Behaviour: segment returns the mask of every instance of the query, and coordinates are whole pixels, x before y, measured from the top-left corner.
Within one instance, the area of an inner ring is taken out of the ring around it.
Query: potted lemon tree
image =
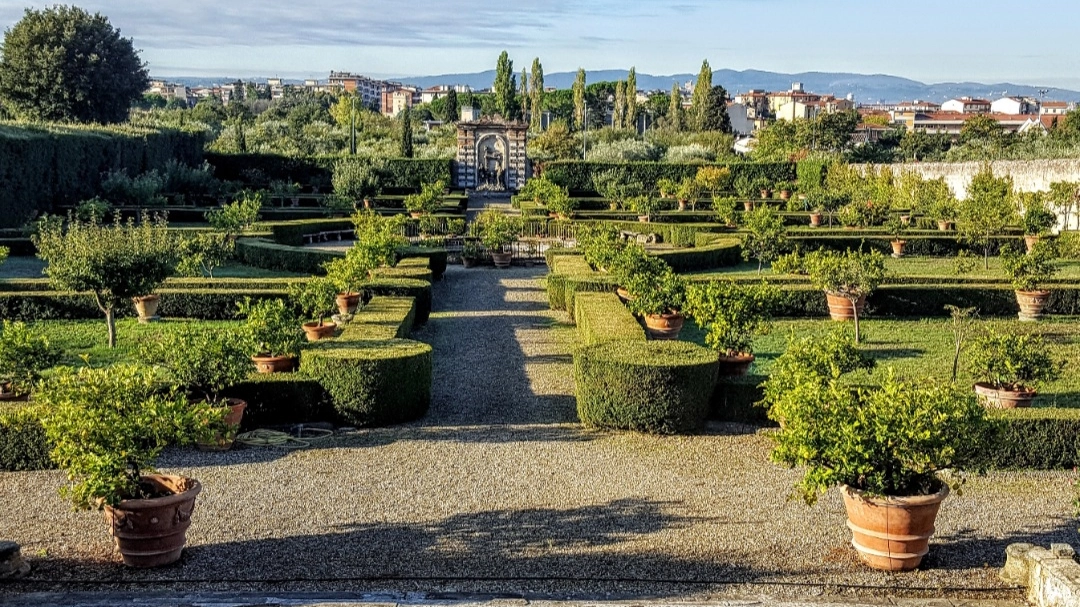
[[[61,354],[60,350],[51,345],[47,337],[43,335],[35,335],[24,323],[4,320],[0,332],[0,401],[9,400],[25,400],[40,377],[41,372],[58,364]]]
[[[685,316],[682,312],[685,301],[686,284],[683,278],[678,275],[668,266],[662,263],[658,265],[650,264],[639,266],[635,272],[628,277],[626,287],[629,295],[627,305],[632,312],[644,317],[648,334],[652,339],[671,340],[677,339],[685,321]]]
[[[1039,241],[1033,245],[1031,251],[1026,254],[1009,247],[1002,250],[1001,259],[1006,275],[1011,281],[1020,310],[1018,316],[1021,321],[1036,321],[1042,317],[1051,292],[1041,287],[1059,270],[1054,258],[1051,244],[1044,241]]]
[[[251,358],[260,373],[288,372],[295,369],[303,336],[301,328],[297,325],[294,311],[281,299],[266,299],[254,302],[248,297],[242,302],[238,302],[239,312],[247,319],[242,329],[253,354]]]
[[[331,278],[315,276],[304,282],[289,283],[288,292],[291,298],[306,316],[315,320],[301,324],[307,340],[311,342],[333,336],[337,325],[328,319],[335,309],[338,292],[338,287]]]
[[[512,251],[505,251],[506,247],[517,241],[521,228],[520,218],[510,216],[495,209],[490,209],[481,213],[478,219],[480,240],[483,246],[491,256],[495,266],[504,269],[510,267],[513,255]]]
[[[854,320],[856,344],[860,341],[860,315],[864,310],[866,298],[877,288],[884,279],[886,274],[884,256],[876,250],[869,253],[848,250],[844,253],[819,249],[804,256],[804,266],[814,287],[825,291],[831,318],[836,321]]]
[[[1026,335],[1008,332],[1001,332],[991,329],[976,339],[969,350],[970,354],[969,363],[970,371],[978,380],[974,386],[975,392],[987,406],[998,408],[1030,407],[1037,394],[1036,386],[1042,382],[1053,381],[1060,377],[1063,363],[1053,358],[1045,341],[1036,335]]]
[[[720,357],[720,374],[728,376],[745,375],[755,359],[752,352],[753,338],[768,332],[771,324],[769,311],[776,297],[775,289],[764,282],[754,285],[741,285],[729,280],[693,284],[687,287],[685,311],[706,332],[705,339],[707,345],[719,351]]]

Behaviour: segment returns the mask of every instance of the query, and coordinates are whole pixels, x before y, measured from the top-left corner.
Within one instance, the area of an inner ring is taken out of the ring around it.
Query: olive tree
[[[48,264],[44,272],[56,290],[92,293],[98,307],[105,316],[108,332],[108,344],[111,349],[116,345],[115,315],[117,306],[134,298],[152,293],[170,274],[175,248],[174,238],[168,231],[164,217],[145,215],[136,223],[132,218],[123,223],[119,218],[111,224],[78,221],[70,216],[66,222],[56,217],[47,218],[41,222],[33,239],[39,257]]]

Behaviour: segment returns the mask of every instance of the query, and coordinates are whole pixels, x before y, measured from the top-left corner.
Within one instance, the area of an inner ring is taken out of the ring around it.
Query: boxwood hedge
[[[650,188],[662,177],[678,181],[688,177],[694,177],[701,166],[724,166],[730,169],[733,178],[746,177],[750,179],[765,178],[772,182],[796,180],[796,165],[790,162],[758,163],[745,162],[719,163],[712,165],[688,163],[642,162],[614,163],[569,160],[544,163],[543,174],[557,183],[576,193],[595,193],[591,179],[593,174],[611,169],[623,171],[630,180],[640,181]]]
[[[642,326],[614,293],[580,293],[575,297],[574,308],[574,319],[581,342],[587,346],[614,341],[645,341],[646,337]]]
[[[353,162],[368,162],[362,159],[350,159],[337,156],[313,156],[291,157],[266,154],[226,154],[208,153],[205,158],[215,169],[215,176],[220,179],[240,181],[249,186],[266,188],[271,180],[285,180],[307,186],[317,183],[325,184],[324,191],[329,189],[335,163],[340,161]],[[418,189],[421,184],[441,180],[448,185],[453,183],[452,161],[448,159],[424,159],[392,158],[385,161],[384,189],[391,191]]]

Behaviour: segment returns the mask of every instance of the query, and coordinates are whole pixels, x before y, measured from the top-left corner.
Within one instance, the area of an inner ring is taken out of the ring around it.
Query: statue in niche
[[[506,178],[505,155],[500,148],[504,147],[503,141],[495,140],[483,142],[477,174],[477,189],[485,190],[502,191],[506,189],[505,176]]]

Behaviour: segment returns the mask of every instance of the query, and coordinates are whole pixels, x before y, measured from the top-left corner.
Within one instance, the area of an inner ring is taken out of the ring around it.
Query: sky
[[[520,67],[539,56],[547,73],[589,69],[635,69],[653,75],[696,72],[704,58],[716,69],[755,69],[789,73],[820,71],[895,75],[930,83],[951,81],[1002,82],[1080,89],[1080,51],[1075,44],[1075,24],[1080,22],[1080,1],[1050,0],[1030,4],[992,0],[957,0],[931,4],[869,0],[537,0],[80,0],[77,6],[106,15],[125,37],[131,37],[154,76],[275,76],[287,78],[325,77],[333,69],[380,77],[399,77],[474,72],[493,69],[500,50],[507,49]],[[49,3],[0,0],[0,21],[6,29],[18,21],[26,7],[41,8]]]

